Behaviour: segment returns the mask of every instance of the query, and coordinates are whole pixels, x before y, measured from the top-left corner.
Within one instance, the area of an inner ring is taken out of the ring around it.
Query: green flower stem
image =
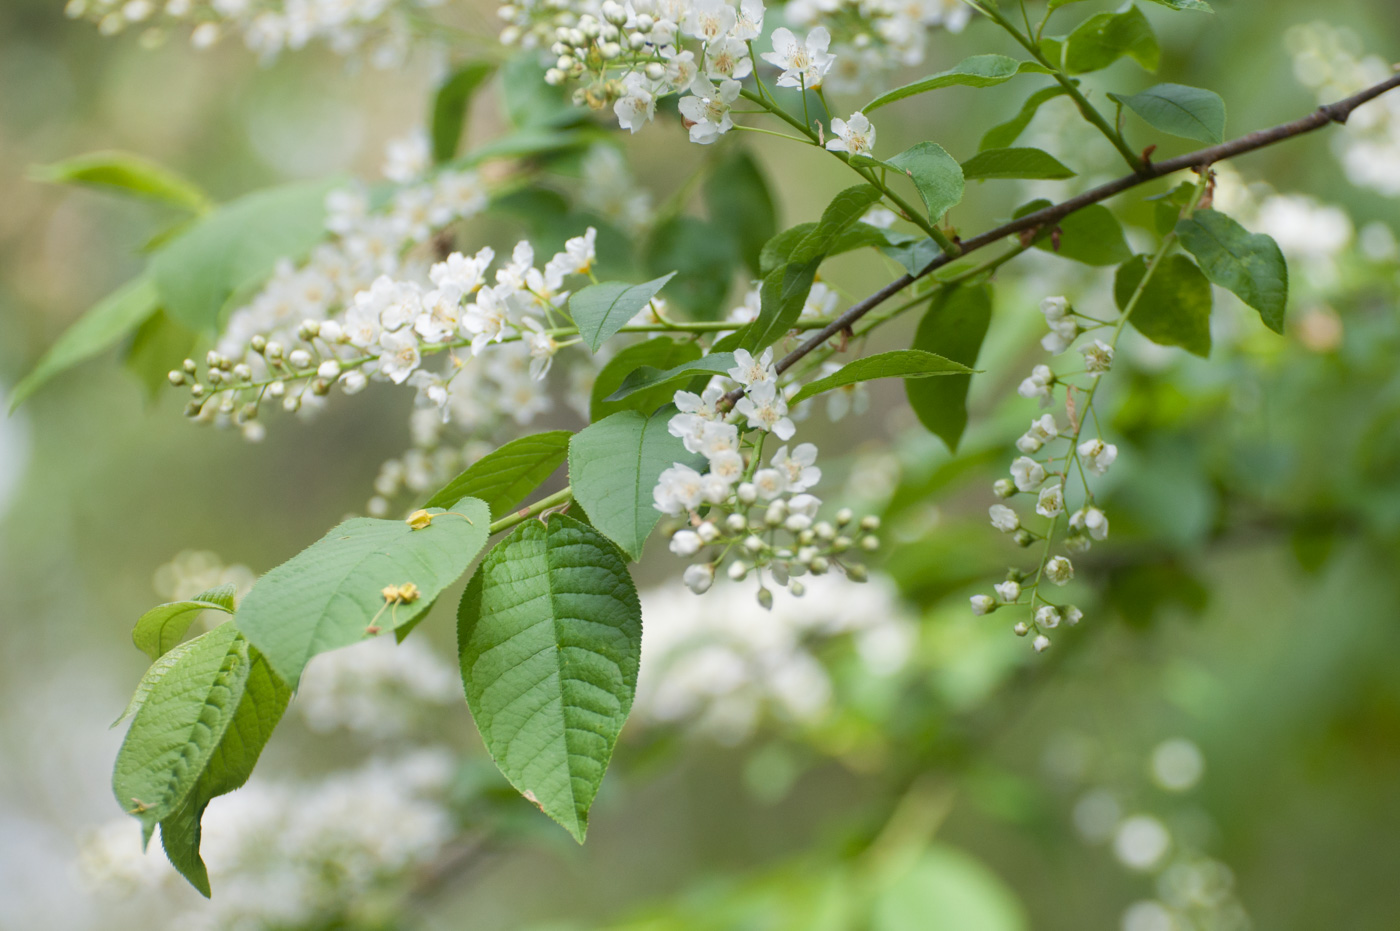
[[[493,535],[509,529],[552,508],[571,502],[573,498],[571,486],[566,487],[491,524],[488,532]]]

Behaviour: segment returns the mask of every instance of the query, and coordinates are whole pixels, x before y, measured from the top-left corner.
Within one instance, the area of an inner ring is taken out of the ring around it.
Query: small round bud
[[[757,592],[757,600],[760,606],[766,610],[771,610],[773,605],[773,594],[767,587],[760,587]]]
[[[875,532],[880,528],[881,524],[880,517],[873,515],[867,515],[861,519],[860,524],[861,529],[867,532]]]
[[[865,566],[860,564],[851,564],[846,567],[846,575],[850,581],[861,583],[868,581],[868,573]]]
[[[263,335],[254,335],[250,341],[250,348],[256,353],[261,354],[265,352],[269,343]]]
[[[193,359],[186,358],[182,363],[182,367],[185,372],[191,374],[195,374],[198,368],[197,365]]]
[[[976,616],[983,616],[996,610],[997,606],[995,599],[988,595],[983,594],[979,594],[970,597],[970,605],[972,614]]]
[[[1064,622],[1068,625],[1073,626],[1078,624],[1082,619],[1083,615],[1081,610],[1072,605],[1068,605],[1063,608]]]
[[[783,527],[790,532],[795,533],[810,532],[811,518],[804,514],[790,514],[783,523]]]
[[[332,359],[327,359],[320,364],[317,369],[317,374],[320,378],[333,381],[341,374],[341,367],[339,361]]]
[[[286,389],[285,383],[281,380],[277,380],[272,382],[267,386],[266,391],[267,395],[275,399],[283,397],[285,393]]]
[[[340,324],[332,320],[320,321],[319,328],[319,335],[322,340],[328,343],[334,343],[342,340],[344,334]]]
[[[808,546],[816,540],[816,535],[812,529],[808,528],[797,532],[797,541],[799,545]]]
[[[834,540],[837,535],[836,530],[830,522],[824,521],[820,521],[814,525],[813,529],[816,536],[820,539],[827,541]]]
[[[184,372],[179,370],[171,370],[167,376],[169,383],[173,386],[183,386],[186,382],[186,376]]]
[[[560,72],[566,73],[573,69],[576,62],[572,55],[564,54],[557,59],[555,66]]]
[[[1029,633],[1029,625],[1024,622],[1018,622],[1013,626],[1013,631],[1017,636],[1024,637]]]
[[[295,412],[300,408],[301,404],[300,397],[296,395],[287,395],[283,401],[283,408],[288,412]]]
[[[757,498],[757,490],[754,484],[749,482],[744,482],[739,485],[736,492],[737,497],[739,501],[745,504],[751,504],[755,502]]]
[[[655,62],[651,62],[644,68],[647,77],[653,81],[662,79],[665,75],[665,68],[659,63]]]
[[[745,531],[748,527],[748,522],[744,514],[732,513],[726,517],[725,522],[726,529],[733,533],[739,533]]]
[[[787,506],[783,500],[774,500],[767,508],[764,515],[764,522],[771,526],[777,526],[783,523],[788,514]]]
[[[318,335],[320,327],[318,321],[308,319],[303,321],[300,326],[298,332],[299,336],[304,340],[310,340]]]
[[[190,385],[190,392],[193,398],[200,398],[204,396],[206,392],[205,386],[197,381]]]
[[[646,37],[640,32],[634,31],[627,35],[627,43],[628,47],[635,51],[643,48],[647,43]]]
[[[209,368],[218,368],[221,366],[222,358],[215,350],[209,350],[206,355],[206,363]]]
[[[639,32],[646,33],[650,32],[654,28],[655,20],[651,15],[646,14],[642,14],[636,17],[636,27]]]
[[[356,394],[367,386],[368,382],[368,377],[361,371],[357,369],[347,372],[341,376],[339,383],[345,394],[350,395]]]
[[[854,512],[849,508],[843,508],[838,511],[836,516],[837,526],[843,527],[849,524],[854,518]]]
[[[1034,534],[1023,528],[1016,531],[1012,538],[1015,544],[1023,548],[1030,547],[1035,541]]]
[[[318,396],[324,396],[328,394],[331,388],[332,382],[326,379],[317,377],[310,384],[311,391]]]
[[[217,385],[221,384],[225,381],[225,377],[223,371],[217,368],[210,368],[205,375],[210,384]]]
[[[1049,560],[1045,565],[1045,576],[1053,583],[1057,585],[1064,585],[1074,578],[1074,569],[1070,560],[1060,555]]]
[[[309,352],[303,349],[294,349],[288,356],[288,361],[294,368],[301,369],[305,369],[311,364],[312,358]]]
[[[694,564],[687,567],[683,575],[683,582],[694,594],[704,594],[713,584],[715,574],[713,564]]]
[[[817,556],[811,560],[810,565],[811,572],[815,575],[825,574],[830,569],[830,562],[825,556]]]
[[[1003,478],[995,481],[993,485],[993,490],[997,497],[1005,499],[1015,495],[1017,490],[1014,482],[1011,479]]]
[[[550,68],[545,73],[544,79],[547,84],[551,86],[559,86],[566,82],[566,74],[557,68]]]
[[[600,51],[604,60],[614,60],[620,56],[622,50],[620,44],[614,41],[609,41],[603,43],[600,47]]]
[[[252,372],[251,367],[244,363],[239,363],[233,367],[232,372],[233,376],[236,380],[245,382],[251,380],[252,376]]]
[[[853,542],[848,536],[840,535],[831,543],[831,551],[838,554],[849,550]]]
[[[696,528],[696,533],[705,544],[713,543],[721,535],[718,527],[711,521],[707,520],[700,523]]]
[[[872,534],[867,534],[860,539],[860,545],[862,549],[868,552],[872,552],[879,549],[880,543],[879,538]]]
[[[1037,653],[1042,653],[1051,646],[1051,642],[1049,638],[1043,635],[1039,635],[1033,639],[1033,647]]]
[[[1021,592],[1021,587],[1018,581],[1006,581],[993,586],[998,598],[1001,602],[1009,604],[1014,603],[1019,599]]]
[[[767,545],[761,538],[756,535],[750,535],[745,539],[743,544],[745,549],[752,553],[758,553],[764,550]]]
[[[280,342],[274,341],[268,341],[265,346],[265,354],[269,359],[276,360],[282,358],[284,352],[284,348]]]
[[[749,568],[747,564],[740,560],[736,560],[729,565],[727,572],[729,578],[734,581],[742,581],[747,575]]]
[[[1036,624],[1044,628],[1053,629],[1059,625],[1061,621],[1061,615],[1058,609],[1049,605],[1044,605],[1037,609],[1035,616],[1035,620]]]

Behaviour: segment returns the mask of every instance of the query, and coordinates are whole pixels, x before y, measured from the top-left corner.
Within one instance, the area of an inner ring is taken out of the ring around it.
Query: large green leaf
[[[1212,306],[1211,283],[1189,257],[1178,253],[1164,258],[1148,281],[1130,317],[1131,324],[1147,338],[1160,345],[1177,346],[1202,357],[1208,356],[1211,348],[1210,318]],[[1120,267],[1115,278],[1115,299],[1120,309],[1125,309],[1142,281],[1147,264],[1146,257],[1139,255]]]
[[[788,403],[795,404],[822,393],[859,382],[892,377],[919,379],[935,375],[972,374],[972,368],[920,348],[881,353],[852,361],[831,375],[808,383]]]
[[[1259,312],[1265,325],[1279,334],[1283,332],[1288,290],[1287,266],[1281,250],[1275,241],[1267,234],[1252,234],[1231,218],[1213,210],[1197,210],[1191,219],[1183,219],[1176,225],[1176,232],[1184,247],[1195,256],[1210,281],[1233,292],[1244,302]]]
[[[1178,136],[1210,143],[1221,143],[1224,138],[1226,115],[1225,103],[1219,95],[1211,91],[1177,84],[1164,83],[1130,96],[1108,94],[1111,98],[1125,106],[1156,129]]]
[[[764,278],[760,288],[760,316],[743,329],[742,346],[752,352],[758,352],[782,338],[797,322],[808,297],[818,268],[825,255],[819,255],[805,261],[788,263],[775,269]]]
[[[1043,179],[1058,180],[1074,177],[1076,173],[1064,165],[1052,155],[1040,149],[1023,147],[985,150],[962,164],[963,177],[967,180],[1004,179]]]
[[[1132,252],[1126,241],[1121,224],[1108,208],[1100,204],[1092,204],[1073,213],[1059,221],[1056,235],[1040,237],[1036,242],[1036,247],[1068,259],[1095,266],[1117,265],[1131,258]],[[1036,200],[1017,210],[1015,216],[1020,217],[1051,205],[1048,200]]]
[[[912,180],[927,208],[930,220],[937,224],[947,211],[961,201],[965,187],[962,169],[956,160],[940,146],[931,142],[921,142],[911,147],[888,161],[888,165],[903,172]]]
[[[447,162],[456,157],[470,109],[471,99],[477,90],[495,71],[494,65],[482,62],[474,62],[463,66],[452,73],[439,86],[434,96],[431,129],[432,148],[434,161],[439,164]]]
[[[549,431],[514,439],[479,459],[432,496],[424,507],[445,508],[464,498],[475,498],[484,503],[492,515],[503,516],[551,475],[566,459],[569,440],[572,435],[571,431]]]
[[[662,515],[655,507],[653,493],[661,472],[678,462],[698,465],[697,457],[686,450],[681,440],[668,432],[668,423],[676,410],[668,405],[649,417],[635,411],[618,412],[582,430],[570,442],[569,469],[573,495],[588,515],[591,522],[634,560],[640,558],[646,539]]]
[[[487,541],[491,513],[484,502],[468,497],[452,506],[455,514],[438,513],[428,526],[415,530],[405,521],[353,518],[337,526],[316,543],[262,577],[244,599],[235,618],[239,629],[264,654],[281,679],[295,687],[307,662],[316,655],[375,636],[371,626],[386,630],[404,627],[423,614],[440,592],[462,575]],[[419,597],[408,603],[389,604],[382,590],[397,585],[416,584]]]
[[[607,400],[609,396],[620,388],[628,376],[644,367],[661,371],[700,359],[702,354],[701,346],[693,341],[677,341],[664,336],[646,340],[624,349],[606,364],[596,378],[591,392],[589,420],[596,422],[622,410],[637,410],[647,415],[670,401],[675,389],[665,386],[635,393],[616,401]]]
[[[651,281],[635,285],[619,282],[605,282],[588,286],[572,294],[568,303],[569,311],[585,344],[596,353],[604,342],[615,334],[645,308],[661,289],[675,276],[677,272],[671,272]]]
[[[83,186],[151,200],[198,214],[207,213],[213,206],[207,195],[197,185],[170,169],[143,156],[121,151],[103,151],[73,157],[60,162],[31,169],[30,176],[33,180],[51,183]]]
[[[669,386],[674,390],[702,374],[723,374],[736,366],[732,352],[713,352],[702,358],[680,364],[665,370],[644,366],[626,377],[620,387],[604,399],[608,401],[619,401],[636,393]]]
[[[486,746],[501,771],[521,793],[569,831],[581,843],[586,835],[589,812],[634,697],[641,645],[640,602],[621,553],[593,527],[558,513],[546,522],[527,520],[487,555],[465,591],[459,611],[459,658],[467,701]]]
[[[155,283],[149,275],[142,275],[112,293],[88,311],[66,330],[41,358],[34,368],[15,388],[10,401],[11,412],[53,377],[102,352],[136,329],[157,310],[159,298]]]
[[[816,222],[808,222],[791,227],[772,237],[763,246],[760,253],[760,274],[766,276],[791,258],[793,251],[818,227]],[[889,243],[892,236],[902,235],[858,221],[853,223],[839,235],[829,241],[830,247],[826,253],[828,257],[866,247],[881,247]]]
[[[200,855],[201,821],[204,810],[213,798],[234,791],[246,783],[263,749],[289,703],[291,691],[274,673],[263,656],[251,646],[248,650],[250,665],[243,694],[228,726],[192,790],[181,805],[160,823],[162,845],[170,861],[191,884],[208,898],[211,893],[207,871]]]
[[[756,161],[746,150],[737,149],[716,164],[705,182],[703,193],[710,220],[717,225],[734,231],[741,258],[755,275],[760,273],[759,256],[764,243],[775,234],[777,228],[776,207],[767,182]]]
[[[880,191],[872,185],[857,185],[843,190],[836,195],[824,210],[816,226],[794,246],[788,257],[790,263],[799,264],[827,256],[842,237],[881,197]]]
[[[1036,62],[1020,61],[1006,56],[994,54],[985,54],[967,58],[951,69],[889,91],[873,99],[860,109],[867,113],[893,102],[936,89],[953,86],[987,87],[1001,84],[1020,74],[1028,73],[1047,74],[1049,70]]]
[[[936,293],[916,332],[913,347],[971,367],[975,366],[981,346],[990,324],[992,309],[992,288],[986,284],[977,286],[950,286]],[[948,377],[906,380],[906,392],[910,405],[922,424],[955,451],[968,422],[966,399],[972,375],[955,375]]]
[[[174,647],[184,636],[192,622],[205,610],[217,610],[230,614],[234,613],[236,588],[232,583],[199,593],[193,599],[163,604],[148,611],[139,618],[132,633],[134,644],[154,661]]]
[[[189,795],[223,737],[242,698],[250,669],[248,644],[229,622],[193,640],[154,682],[132,719],[131,726],[116,759],[112,788],[120,806],[142,822],[144,838],[148,841],[158,823],[176,811]]]
[[[1096,71],[1108,67],[1126,54],[1148,71],[1155,71],[1160,61],[1160,48],[1151,26],[1144,14],[1133,5],[1125,10],[1111,13],[1101,13],[1087,19],[1067,37],[1062,51],[1065,70],[1072,74]]]
[[[210,331],[217,325],[219,314],[231,297],[267,278],[280,259],[301,257],[324,237],[325,197],[337,180],[293,184],[253,193],[223,206],[159,249],[152,257],[150,267],[155,280],[161,305],[172,318],[196,331]]]
[[[199,335],[173,320],[162,310],[157,310],[142,322],[131,339],[122,358],[123,366],[145,390],[147,400],[152,402],[170,389],[169,372],[181,368],[183,360],[192,356],[199,341]]]
[[[1010,147],[1027,127],[1041,106],[1050,100],[1068,93],[1060,84],[1037,91],[1028,98],[1017,115],[1010,120],[996,126],[986,132],[979,143],[979,151]]]

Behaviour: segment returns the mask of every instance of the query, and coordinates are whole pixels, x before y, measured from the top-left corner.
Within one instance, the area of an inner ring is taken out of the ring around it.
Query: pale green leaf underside
[[[618,282],[607,282],[591,285],[573,294],[568,302],[569,312],[585,344],[594,352],[646,307],[655,296],[675,275],[674,271],[650,281],[634,285]]]
[[[621,553],[596,530],[565,515],[552,515],[546,524],[532,519],[521,525],[485,557],[464,594],[459,613],[459,656],[467,701],[486,746],[501,771],[519,791],[582,842],[586,834],[589,812],[634,697],[641,644],[641,606]]]
[[[1049,74],[1048,68],[1034,62],[1017,60],[1006,56],[994,54],[984,54],[967,58],[953,68],[892,90],[875,98],[862,107],[861,111],[867,114],[876,109],[911,96],[950,86],[988,87],[1001,84],[1020,74],[1028,73]]]
[[[207,212],[212,206],[206,194],[195,184],[169,168],[143,156],[121,151],[101,151],[77,156],[54,164],[36,167],[31,172],[32,179],[49,183],[85,186],[156,201],[197,214]]]
[[[476,498],[487,505],[492,515],[502,516],[538,486],[565,461],[571,432],[562,430],[544,432],[515,439],[484,456],[433,495],[425,506],[431,508],[445,508],[465,497]]]
[[[909,349],[881,353],[852,361],[830,376],[808,383],[788,403],[795,404],[822,393],[855,383],[890,377],[920,378],[938,375],[970,374],[974,371],[966,366],[930,352],[916,349]]]
[[[1170,83],[1155,86],[1131,96],[1109,94],[1111,98],[1122,104],[1156,129],[1181,137],[1209,143],[1221,143],[1224,138],[1226,115],[1225,103],[1219,95],[1209,90]]]
[[[486,543],[491,514],[483,502],[468,497],[452,506],[456,514],[439,513],[428,527],[414,531],[404,520],[351,519],[334,528],[319,541],[262,577],[242,602],[236,620],[239,629],[260,650],[283,681],[295,687],[306,664],[313,656],[376,636],[370,625],[389,631],[407,625],[428,608],[441,591],[459,578]],[[419,597],[410,604],[387,605],[382,589],[411,582],[419,588]]]
[[[1231,218],[1213,210],[1198,210],[1191,219],[1183,219],[1177,224],[1176,231],[1184,247],[1195,256],[1210,281],[1231,291],[1259,313],[1265,325],[1278,334],[1283,332],[1288,290],[1287,266],[1280,246],[1267,234],[1252,234]]]
[[[888,161],[889,166],[905,173],[913,182],[928,211],[930,220],[937,223],[946,212],[961,201],[965,191],[965,183],[961,166],[950,154],[940,146],[931,142],[921,142],[911,147]]]
[[[201,612],[205,610],[218,610],[231,615],[234,611],[234,599],[237,590],[233,583],[208,590],[189,600],[162,604],[148,611],[137,621],[132,634],[134,644],[154,661],[158,659],[178,643]]]
[[[732,352],[713,352],[703,358],[682,364],[663,371],[649,366],[643,366],[626,378],[620,387],[605,399],[609,401],[621,400],[636,392],[668,384],[684,383],[698,375],[706,373],[723,374],[736,365]]]

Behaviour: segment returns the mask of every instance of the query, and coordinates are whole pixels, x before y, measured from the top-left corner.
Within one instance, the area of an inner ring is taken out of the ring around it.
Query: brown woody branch
[[[957,243],[961,251],[958,255],[940,255],[915,274],[905,274],[850,308],[778,361],[776,368],[780,374],[840,332],[849,331],[853,324],[891,297],[945,265],[1018,232],[1053,227],[1070,214],[1142,184],[1184,169],[1202,169],[1220,161],[1308,133],[1333,123],[1345,123],[1354,109],[1400,86],[1400,74],[1343,100],[1320,107],[1305,117],[1293,122],[1248,134],[1230,142],[1206,148],[1157,163],[1146,163],[1142,170],[1085,192],[1063,202],[1026,215],[980,235]],[[722,403],[729,408],[742,396],[742,388],[725,395]]]

